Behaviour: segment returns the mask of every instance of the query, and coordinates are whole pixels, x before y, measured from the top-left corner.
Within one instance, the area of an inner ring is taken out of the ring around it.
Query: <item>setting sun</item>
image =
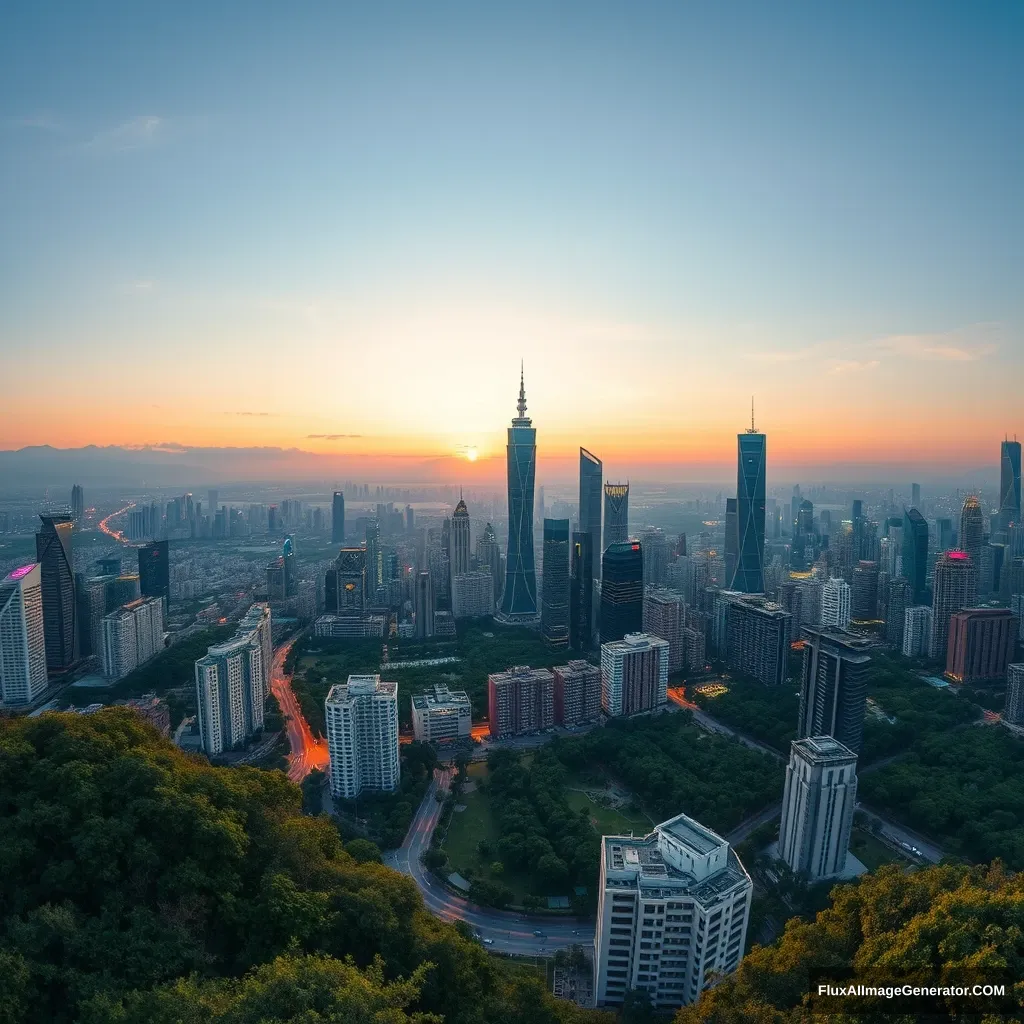
[[[466,458],[471,462],[475,462],[478,456],[478,452],[476,446],[470,446],[466,451]]]

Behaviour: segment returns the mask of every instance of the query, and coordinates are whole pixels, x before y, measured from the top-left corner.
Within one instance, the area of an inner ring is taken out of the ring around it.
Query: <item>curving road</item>
[[[122,530],[112,529],[108,524],[110,520],[123,514],[135,507],[135,502],[130,502],[126,506],[111,513],[99,521],[97,528],[103,533],[112,539],[123,543],[127,543]]]
[[[271,670],[271,689],[279,704],[285,721],[286,731],[290,746],[288,776],[291,781],[300,782],[314,769],[327,770],[329,763],[329,755],[326,742],[314,736],[302,712],[291,686],[291,679],[284,669],[284,663],[294,642],[294,637],[275,651]]]
[[[415,816],[401,848],[385,853],[385,864],[412,877],[419,889],[427,909],[437,917],[447,921],[464,920],[493,952],[534,956],[551,955],[558,949],[578,944],[590,949],[594,942],[594,923],[558,917],[530,917],[516,913],[483,908],[451,892],[424,867],[420,859],[430,845],[430,839],[441,815],[442,805],[434,798],[437,793],[447,793],[451,777],[451,770],[438,770]],[[543,931],[543,937],[535,936],[534,931]]]

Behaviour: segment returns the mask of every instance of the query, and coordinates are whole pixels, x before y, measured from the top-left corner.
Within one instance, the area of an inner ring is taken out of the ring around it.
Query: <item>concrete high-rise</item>
[[[397,683],[382,681],[379,675],[350,675],[346,683],[335,684],[328,693],[325,703],[325,711],[330,762],[328,772],[332,796],[336,799],[356,799],[364,790],[395,792],[400,782],[399,727]]]
[[[168,541],[162,540],[146,544],[138,549],[138,562],[141,597],[157,597],[163,599],[165,610],[169,603],[170,595],[170,579]]]
[[[570,552],[570,524],[568,519],[553,519],[545,518],[543,522],[542,617],[542,633],[548,644],[554,647],[569,647],[570,605],[569,558]]]
[[[934,569],[931,634],[929,644],[929,657],[945,662],[948,643],[950,618],[956,611],[974,606],[977,596],[977,570],[968,554],[962,550],[953,550],[940,556]]]
[[[0,702],[9,707],[28,705],[41,696],[47,689],[47,675],[43,604],[40,565],[33,563],[14,569],[0,583]]]
[[[861,559],[853,569],[851,591],[851,618],[860,621],[876,620],[878,609],[879,568],[877,561]]]
[[[452,517],[450,535],[450,570],[453,578],[469,572],[471,567],[470,562],[471,547],[470,542],[470,532],[471,528],[469,510],[460,494],[460,499],[455,508]]]
[[[495,739],[525,734],[552,727],[555,723],[554,712],[554,676],[550,669],[535,669],[524,666],[516,666],[501,673],[496,673],[488,675],[488,720],[490,736]]]
[[[414,739],[418,742],[446,742],[471,736],[472,716],[470,699],[465,691],[450,691],[446,684],[435,684],[431,690],[411,697],[412,720]]]
[[[380,525],[378,520],[374,519],[366,523],[365,532],[366,566],[366,579],[367,593],[370,603],[376,603],[376,592],[382,581],[382,556],[380,544]]]
[[[889,580],[886,605],[885,624],[886,641],[898,651],[902,650],[904,633],[905,613],[911,599],[910,582],[900,575]]]
[[[792,616],[778,605],[758,595],[747,595],[731,591],[719,593],[715,600],[713,633],[716,647],[730,669],[750,676],[769,686],[781,685],[786,679],[792,627]]]
[[[345,504],[343,491],[334,491],[332,501],[332,543],[343,544],[345,540]]]
[[[233,639],[208,648],[207,654],[195,662],[199,725],[202,747],[207,754],[213,756],[242,747],[263,725],[265,695],[260,682],[265,673],[262,662],[264,650],[252,636],[236,635]]]
[[[946,677],[957,683],[971,685],[1001,681],[1006,678],[1008,665],[1013,661],[1019,621],[1009,609],[995,608],[973,608],[959,611],[953,614],[950,621],[946,665]]]
[[[103,618],[102,623],[103,638],[102,659],[104,674],[111,680],[119,679],[147,661],[163,649],[163,599],[155,598],[141,598],[123,605]]]
[[[779,836],[779,855],[795,874],[804,876],[811,882],[841,876],[845,870],[856,801],[857,783],[856,771],[857,754],[830,736],[818,736],[793,740],[787,769]]]
[[[621,1006],[628,992],[645,989],[655,1010],[665,1012],[695,1002],[716,978],[734,971],[743,955],[753,889],[752,880],[727,841],[683,813],[659,825],[647,837],[602,836],[596,932],[595,991],[597,1006]]]
[[[822,591],[821,620],[822,625],[844,628],[848,625],[851,619],[851,588],[842,578],[832,577],[825,582]]]
[[[751,427],[744,433],[738,435],[737,516],[737,532],[738,540],[736,569],[733,578],[728,584],[732,590],[750,594],[764,593],[764,556],[766,489],[766,435],[755,430],[752,410]]]
[[[1005,535],[1013,524],[1021,524],[1021,444],[1016,440],[1004,440],[1001,444],[999,526]]]
[[[905,657],[917,658],[929,656],[932,629],[933,611],[930,606],[922,605],[914,605],[906,608],[905,614],[902,647],[902,652]]]
[[[602,553],[613,545],[626,543],[629,539],[628,518],[629,483],[606,483],[604,487],[604,525]]]
[[[70,513],[40,513],[42,528],[36,535],[37,560],[40,565],[47,666],[50,672],[60,672],[74,664],[78,657],[78,637],[72,544],[73,527]]]
[[[507,478],[509,526],[505,578],[499,612],[494,619],[499,624],[538,625],[537,591],[534,562],[533,521],[536,456],[536,431],[527,413],[524,380],[522,374],[517,408],[518,414],[507,431]]]
[[[1004,720],[1012,725],[1024,726],[1024,663],[1012,663],[1007,666],[1007,685],[1003,715]]]
[[[581,652],[589,649],[593,642],[593,605],[594,583],[592,573],[593,562],[591,555],[593,536],[586,532],[575,532],[572,537],[570,568],[570,646],[573,651]]]
[[[84,519],[85,504],[83,488],[79,485],[75,484],[72,489],[71,502],[71,510],[72,518],[75,523],[81,523]],[[1018,467],[1019,465],[1019,455],[1018,457]]]
[[[484,571],[472,571],[452,577],[452,615],[455,619],[490,616],[494,613],[493,580],[488,569]]]
[[[601,644],[602,709],[608,717],[628,716],[657,710],[666,706],[669,652],[669,644],[659,637],[635,632],[620,640]]]
[[[679,672],[685,667],[685,654],[683,632],[685,625],[685,609],[681,595],[669,590],[659,588],[645,591],[643,603],[643,633],[659,637],[669,644],[668,670],[670,674]]]
[[[600,638],[602,644],[621,639],[628,633],[636,633],[642,631],[643,611],[643,559],[641,546],[638,542],[613,543],[606,549],[602,558],[601,596],[600,603]]]
[[[570,727],[597,721],[600,715],[601,706],[602,674],[600,668],[583,660],[574,660],[552,669],[554,680],[554,724]]]
[[[590,579],[599,579],[601,570],[602,532],[603,469],[601,460],[581,446],[580,451],[579,484],[579,533],[589,535],[590,539],[589,548],[591,561]]]
[[[981,568],[981,554],[984,537],[984,513],[979,498],[971,493],[965,500],[961,511],[958,544],[959,549],[969,555],[976,572]]]
[[[415,634],[416,638],[426,638],[434,635],[434,590],[431,575],[428,570],[417,573],[414,582],[414,590],[413,601]]]
[[[917,604],[925,604],[928,552],[928,529],[927,522],[915,506],[904,511],[902,538],[901,570],[904,577],[909,580],[912,590],[912,603]]]
[[[831,736],[857,754],[861,748],[867,692],[867,679],[871,657],[867,650],[869,644],[840,629],[805,627],[802,632],[805,640],[801,677],[800,706],[797,734],[799,738]]]

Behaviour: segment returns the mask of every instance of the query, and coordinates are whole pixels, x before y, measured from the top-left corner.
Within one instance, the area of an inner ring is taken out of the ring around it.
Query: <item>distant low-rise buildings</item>
[[[435,684],[432,691],[416,695],[411,698],[413,731],[415,740],[419,742],[443,742],[471,736],[472,716],[470,699],[465,691],[450,691],[445,684]]]
[[[355,799],[364,790],[392,792],[398,788],[400,779],[399,736],[397,694],[397,683],[381,681],[380,675],[349,675],[347,683],[334,684],[325,700],[325,710],[330,758],[329,776],[332,795],[337,799]]]

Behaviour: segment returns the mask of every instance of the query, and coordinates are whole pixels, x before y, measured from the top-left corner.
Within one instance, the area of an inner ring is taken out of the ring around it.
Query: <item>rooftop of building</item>
[[[35,568],[38,563],[31,563],[17,568],[8,573],[2,582],[7,583],[11,583],[19,581],[29,574]]]
[[[437,709],[447,707],[469,708],[471,704],[468,695],[465,691],[452,691],[444,684],[435,684],[433,690],[411,696],[412,706],[420,710]]]
[[[622,640],[610,641],[601,645],[602,651],[607,650],[611,653],[621,653],[625,654],[638,652],[654,647],[668,646],[668,642],[661,638],[654,635],[641,632],[626,634]]]
[[[724,590],[720,591],[722,597],[733,603],[762,614],[778,617],[789,617],[790,613],[786,611],[778,604],[770,600],[763,594],[749,594],[744,592],[731,590]]]
[[[518,679],[542,677],[546,679],[552,677],[552,671],[547,668],[535,668],[528,666],[513,666],[502,672],[488,674],[488,681],[496,683]]]
[[[857,761],[857,755],[842,743],[830,736],[819,736],[805,738],[793,741],[791,749],[799,752],[804,759],[816,764],[827,765],[836,765]]]
[[[343,703],[354,697],[376,695],[392,696],[397,694],[397,682],[382,681],[378,674],[368,674],[366,675],[349,675],[347,682],[334,684],[331,688],[326,699],[326,704]]]
[[[872,639],[859,635],[841,627],[826,625],[805,625],[802,629],[802,635],[807,639],[813,639],[818,638],[822,641],[847,649],[850,656],[857,660],[857,655],[869,660],[869,651],[877,645]]]
[[[563,665],[555,666],[552,671],[563,676],[590,673],[600,673],[600,667],[589,662],[583,659],[572,659]]]

